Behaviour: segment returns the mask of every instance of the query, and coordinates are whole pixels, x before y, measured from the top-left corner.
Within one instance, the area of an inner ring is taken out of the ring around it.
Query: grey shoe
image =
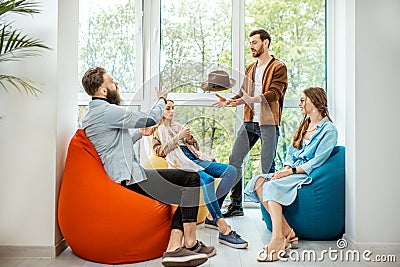
[[[180,247],[174,251],[169,252],[165,252],[163,253],[162,262],[163,265],[168,267],[171,266],[177,266],[175,267],[184,266],[191,266],[189,267],[201,265],[206,262],[208,259],[207,255],[194,252],[184,247]]]
[[[204,254],[206,254],[208,258],[212,257],[212,256],[216,255],[216,250],[214,246],[206,246],[203,242],[199,241],[197,241],[199,246],[198,248],[194,250],[194,252]]]
[[[248,242],[242,239],[240,235],[235,232],[236,231],[231,230],[229,234],[225,235],[224,235],[221,233],[219,233],[219,242],[222,244],[224,244],[231,247],[240,249],[247,248],[248,246]]]

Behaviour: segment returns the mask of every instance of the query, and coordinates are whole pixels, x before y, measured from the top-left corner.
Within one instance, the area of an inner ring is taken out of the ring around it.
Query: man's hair
[[[269,33],[264,29],[257,29],[250,32],[249,37],[251,37],[257,34],[259,34],[260,38],[262,41],[267,40],[269,40],[268,47],[269,48],[271,41],[271,37]]]
[[[82,79],[82,84],[84,89],[88,95],[93,96],[98,91],[99,87],[103,84],[104,80],[103,76],[106,72],[105,68],[99,67],[95,67],[88,70],[87,70]]]

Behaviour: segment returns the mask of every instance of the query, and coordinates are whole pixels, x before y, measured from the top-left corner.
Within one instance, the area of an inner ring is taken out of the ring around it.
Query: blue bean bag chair
[[[310,174],[313,180],[311,184],[302,186],[298,191],[298,195],[295,201],[291,205],[283,207],[283,213],[287,221],[300,239],[313,240],[336,240],[342,237],[345,227],[345,147],[336,145],[327,161]],[[268,229],[272,232],[272,221],[267,211],[261,203],[261,209],[264,220]]]

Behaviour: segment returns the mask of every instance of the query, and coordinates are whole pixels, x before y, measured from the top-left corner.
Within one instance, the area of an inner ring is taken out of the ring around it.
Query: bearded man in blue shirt
[[[166,251],[163,256],[162,263],[166,266],[197,266],[207,261],[208,257],[215,255],[216,251],[214,247],[205,245],[196,239],[196,225],[199,201],[199,194],[200,178],[196,172],[188,172],[176,169],[144,170],[138,162],[133,146],[142,136],[147,136],[153,133],[153,128],[161,119],[163,115],[168,91],[157,90],[158,99],[154,106],[147,112],[129,110],[120,106],[121,101],[118,84],[102,67],[96,67],[88,70],[82,78],[82,84],[87,94],[92,97],[87,114],[83,118],[82,125],[87,136],[94,146],[101,159],[106,172],[113,181],[131,190],[164,203],[179,205],[173,217],[169,243]],[[184,238],[184,246],[181,245]]]

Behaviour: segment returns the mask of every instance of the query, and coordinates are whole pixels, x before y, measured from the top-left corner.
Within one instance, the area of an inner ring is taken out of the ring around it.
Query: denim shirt
[[[296,149],[291,145],[287,153],[286,160],[284,164],[293,167],[300,167],[304,170],[306,174],[310,175],[313,170],[318,167],[326,161],[330,155],[337,143],[338,134],[335,126],[325,116],[319,123],[316,128],[316,132],[310,137],[310,141],[307,145],[303,140],[301,149]]]
[[[96,99],[89,102],[89,109],[82,121],[82,125],[88,138],[94,146],[98,154],[101,159],[106,172],[111,179],[118,183],[124,180],[128,180],[128,184],[136,183],[147,179],[143,169],[139,164],[133,146],[142,137],[138,129],[156,125],[161,119],[163,115],[165,106],[165,100],[159,100],[148,112],[134,111],[115,105],[110,104],[104,100]],[[131,133],[129,129],[134,129]]]

